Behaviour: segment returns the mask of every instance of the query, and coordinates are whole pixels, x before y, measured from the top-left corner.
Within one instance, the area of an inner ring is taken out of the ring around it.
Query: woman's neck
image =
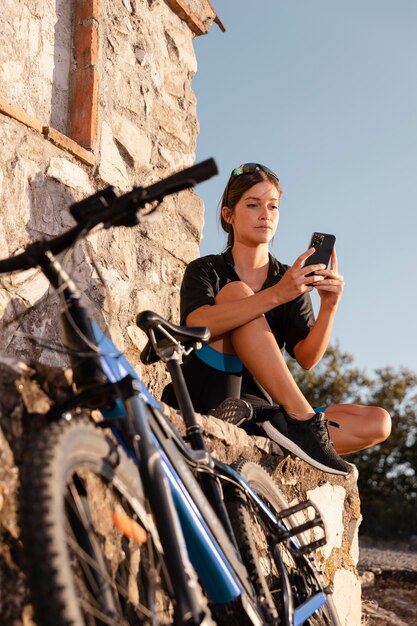
[[[269,254],[268,245],[259,245],[255,247],[251,247],[235,242],[232,248],[232,253],[235,264],[236,265],[247,270],[255,270],[260,269],[268,265],[269,261]]]
[[[232,249],[232,253],[236,271],[241,281],[245,283],[255,292],[259,291],[262,287],[268,275],[269,259],[268,247],[259,246],[255,248],[235,244]]]

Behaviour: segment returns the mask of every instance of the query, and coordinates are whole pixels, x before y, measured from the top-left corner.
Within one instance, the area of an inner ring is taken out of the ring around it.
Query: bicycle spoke
[[[71,422],[56,422],[31,442],[31,449],[22,478],[23,499],[26,508],[22,513],[22,533],[28,561],[31,565],[29,573],[36,621],[44,626],[66,626],[70,623],[85,626],[167,626],[173,623],[174,601],[170,594],[171,586],[166,584],[164,558],[155,529],[149,532],[150,523],[137,470],[121,449],[118,453],[118,463],[116,467],[109,462],[114,444],[88,420],[80,418]],[[115,511],[119,515],[115,522]]]

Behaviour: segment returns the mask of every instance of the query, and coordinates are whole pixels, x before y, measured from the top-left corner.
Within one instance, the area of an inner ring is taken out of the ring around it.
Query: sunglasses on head
[[[257,171],[262,171],[276,179],[279,183],[279,177],[271,170],[265,166],[257,163],[245,163],[233,169],[230,177],[234,178],[244,174],[251,174]]]

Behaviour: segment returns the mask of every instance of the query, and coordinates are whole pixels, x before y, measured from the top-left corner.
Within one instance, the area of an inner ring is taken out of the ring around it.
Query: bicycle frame
[[[61,293],[71,308],[71,316],[79,328],[98,349],[99,363],[93,358],[93,368],[89,367],[90,384],[95,383],[90,393],[80,393],[85,399],[97,396],[97,375],[102,386],[103,373],[116,398],[113,409],[94,404],[102,413],[104,418],[103,426],[108,426],[127,453],[138,466],[146,492],[160,495],[165,489],[146,488],[167,482],[174,506],[169,500],[163,506],[162,514],[165,532],[162,538],[172,548],[164,550],[173,585],[180,598],[180,622],[192,612],[192,600],[188,601],[186,581],[176,578],[178,570],[184,576],[189,558],[211,602],[220,607],[239,600],[251,623],[261,626],[264,620],[246,571],[233,544],[187,465],[198,467],[199,471],[233,484],[239,488],[243,496],[250,499],[279,541],[290,540],[295,550],[301,549],[295,538],[296,534],[317,525],[321,518],[317,517],[296,529],[289,531],[278,517],[273,514],[256,493],[233,468],[209,457],[204,450],[189,448],[164,415],[160,404],[152,395],[124,356],[94,323],[90,323],[79,303],[70,279],[65,275],[66,287]],[[326,594],[322,592],[316,594],[299,607],[293,608],[290,582],[283,571],[284,594],[287,599],[283,623],[287,626],[299,626],[326,602]],[[54,273],[60,273],[60,282],[63,277],[59,263],[49,254],[41,267],[52,283]],[[80,339],[63,315],[68,343],[75,348]],[[155,474],[155,453],[160,459],[161,475]],[[289,509],[288,515],[305,508],[305,503]],[[151,504],[153,510],[160,511],[161,504],[156,498]],[[176,541],[180,549],[181,559],[171,545]],[[66,404],[53,410],[63,413],[69,408]],[[139,435],[141,449],[135,447],[135,435]],[[86,371],[84,366],[78,375],[85,380]],[[77,406],[77,396],[69,404]]]
[[[168,479],[183,529],[190,558],[212,602],[221,604],[238,598],[243,591],[242,584],[236,576],[236,569],[242,569],[241,563],[235,561],[232,568],[225,557],[226,552],[230,558],[230,542],[221,529],[220,533],[222,541],[220,547],[200,510],[196,507],[195,502],[207,513],[207,508],[200,505],[206,501],[206,497],[188,470],[185,461],[210,475],[214,475],[225,483],[230,483],[239,488],[242,495],[250,500],[269,527],[272,535],[278,537],[278,541],[290,541],[293,550],[300,553],[311,551],[324,544],[324,539],[319,539],[307,546],[301,546],[297,539],[297,534],[317,526],[323,527],[320,516],[314,505],[308,501],[307,506],[313,508],[316,514],[314,518],[290,531],[283,523],[282,519],[306,508],[306,502],[288,509],[281,518],[277,517],[243,478],[230,466],[210,457],[213,467],[207,461],[207,454],[189,448],[170,422],[164,416],[161,405],[151,394],[130,364],[111,341],[94,325],[94,333],[102,355],[103,368],[115,383],[126,375],[134,376],[138,382],[140,395],[148,414],[145,418],[150,422],[154,437],[154,442],[160,451],[164,469]],[[326,603],[326,592],[320,592],[305,601],[301,606],[294,608],[291,599],[291,585],[284,573],[283,583],[288,600],[284,622],[286,626],[299,626]],[[102,411],[105,419],[123,416],[123,407],[120,403],[114,411]],[[193,493],[192,499],[184,484],[184,474],[188,473],[186,480],[188,488],[191,480]],[[115,434],[128,453],[132,453],[116,429]],[[217,534],[220,529],[216,526]]]
[[[233,546],[211,508],[204,494],[187,467],[180,454],[176,453],[173,445],[168,453],[170,440],[166,439],[164,448],[153,430],[152,441],[161,455],[163,469],[171,490],[182,527],[191,561],[209,597],[214,604],[223,605],[234,601],[241,597],[244,590],[253,597],[253,592],[245,569],[236,554]],[[156,430],[155,411],[161,411],[161,405],[150,393],[131,365],[94,323],[93,329],[100,352],[103,369],[111,382],[117,383],[130,376],[137,381],[139,403],[142,420],[150,422]],[[125,404],[119,401],[113,410],[100,409],[105,419],[110,420],[110,427],[128,455],[134,458],[134,454],[119,427],[113,425],[114,418],[123,419],[125,415]],[[253,615],[253,623],[261,623],[262,615],[257,618]],[[215,536],[221,535],[221,546]],[[187,484],[187,488],[184,484],[185,473]],[[184,443],[184,450],[189,450]],[[200,510],[205,510],[205,517]],[[178,440],[182,440],[178,434]]]

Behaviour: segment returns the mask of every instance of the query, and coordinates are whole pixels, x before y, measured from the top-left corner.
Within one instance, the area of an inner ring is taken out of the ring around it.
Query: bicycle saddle
[[[189,327],[172,324],[156,313],[148,310],[139,313],[136,318],[136,324],[140,328],[147,334],[149,340],[140,355],[141,361],[145,364],[150,364],[158,361],[161,357],[156,351],[163,350],[165,353],[170,347],[174,350],[179,342],[186,349],[192,348],[196,343],[207,342],[210,338],[210,332],[208,328],[204,327]]]

